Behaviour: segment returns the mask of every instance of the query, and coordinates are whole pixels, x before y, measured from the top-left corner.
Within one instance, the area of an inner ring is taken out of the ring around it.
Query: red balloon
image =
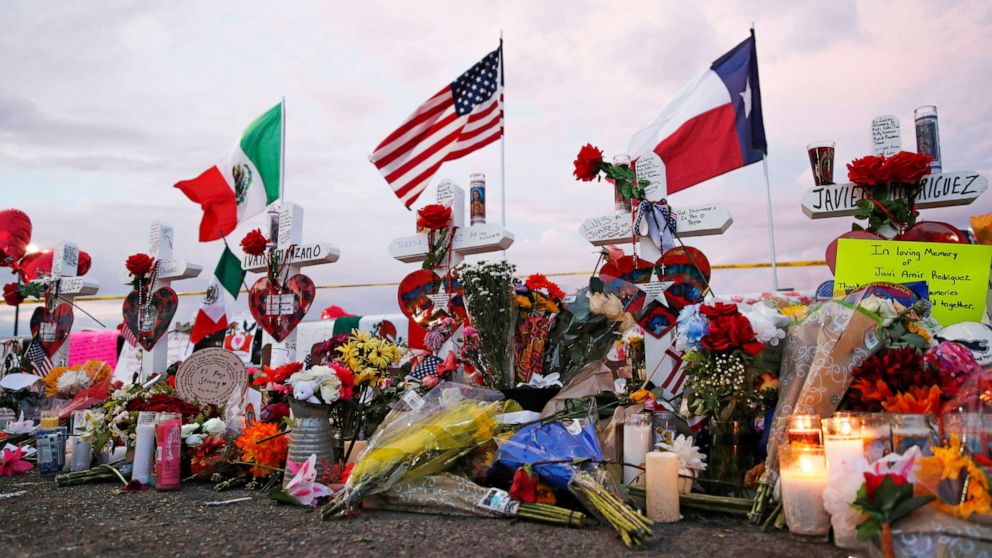
[[[849,239],[865,239],[878,240],[883,238],[876,234],[868,231],[849,231],[841,235],[832,241],[828,246],[825,253],[825,259],[830,270],[831,274],[835,274],[836,258],[838,240],[842,238]]]
[[[897,237],[897,240],[908,241],[948,243],[958,243],[967,244],[968,240],[965,234],[952,225],[943,222],[929,221],[923,221],[912,226],[908,230]]]
[[[8,266],[24,256],[31,237],[32,225],[28,216],[20,210],[11,208],[0,211],[0,266]]]
[[[20,267],[26,281],[34,280],[39,274],[44,273],[46,274],[51,272],[54,249],[49,248],[44,250],[26,255],[21,262]],[[82,276],[88,272],[91,266],[91,257],[87,252],[80,250],[79,257],[77,275]]]

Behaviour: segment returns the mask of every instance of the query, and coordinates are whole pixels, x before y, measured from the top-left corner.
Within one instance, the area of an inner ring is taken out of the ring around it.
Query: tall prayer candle
[[[830,530],[830,517],[823,505],[823,492],[827,485],[827,470],[824,449],[820,447],[781,445],[779,456],[782,501],[786,520],[790,532],[798,535],[825,536]]]
[[[623,461],[631,466],[624,465],[623,483],[629,485],[639,479],[643,479],[643,471],[636,466],[644,466],[645,456],[651,448],[653,440],[652,415],[641,413],[628,415],[625,419],[623,434]]]
[[[181,416],[177,413],[162,413],[159,422],[155,425],[157,449],[156,454],[156,490],[174,490],[179,489],[181,460],[181,446],[182,442],[181,433]]]
[[[822,420],[825,456],[828,469],[839,466],[844,462],[850,462],[865,455],[862,437],[862,421],[860,417],[845,415],[841,415]]]
[[[647,514],[649,518],[655,521],[669,523],[681,520],[679,505],[679,477],[678,473],[679,463],[678,456],[670,452],[663,452],[653,451],[647,453],[645,458],[646,472],[646,496]]]
[[[152,466],[155,452],[155,432],[156,412],[140,412],[138,418],[136,429],[132,474],[131,479],[136,480],[146,485],[150,483]]]

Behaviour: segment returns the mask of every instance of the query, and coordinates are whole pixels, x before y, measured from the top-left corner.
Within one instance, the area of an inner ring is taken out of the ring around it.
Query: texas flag
[[[664,163],[669,195],[724,173],[761,160],[767,149],[762,113],[755,39],[753,30],[751,36],[720,58],[694,79],[667,105],[653,122],[632,137],[627,152],[633,160],[653,151]]]

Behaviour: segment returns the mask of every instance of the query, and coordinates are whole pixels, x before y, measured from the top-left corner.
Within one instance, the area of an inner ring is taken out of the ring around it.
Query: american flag
[[[429,375],[439,376],[438,370],[438,366],[445,362],[440,358],[433,355],[427,355],[422,362],[413,368],[410,374],[411,377],[419,381],[421,381]]]
[[[27,356],[33,364],[39,375],[45,375],[53,368],[53,364],[51,360],[45,352],[40,343],[34,340],[33,339],[27,350]]]
[[[444,162],[460,158],[500,138],[503,133],[503,95],[502,46],[499,47],[420,106],[402,125],[379,144],[370,158],[401,201],[409,208],[426,188],[433,176]]]
[[[136,335],[132,332],[130,328],[126,323],[122,323],[120,327],[120,334],[130,346],[135,347],[137,346],[138,342]]]

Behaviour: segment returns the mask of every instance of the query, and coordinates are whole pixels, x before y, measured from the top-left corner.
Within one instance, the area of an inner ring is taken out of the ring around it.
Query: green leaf
[[[917,509],[926,505],[933,501],[935,498],[929,495],[921,495],[911,497],[903,500],[898,503],[889,514],[889,522],[892,523],[905,516],[911,513]]]
[[[881,531],[881,523],[875,515],[869,515],[867,519],[857,526],[856,532],[858,539],[865,540],[873,540],[878,536]]]

